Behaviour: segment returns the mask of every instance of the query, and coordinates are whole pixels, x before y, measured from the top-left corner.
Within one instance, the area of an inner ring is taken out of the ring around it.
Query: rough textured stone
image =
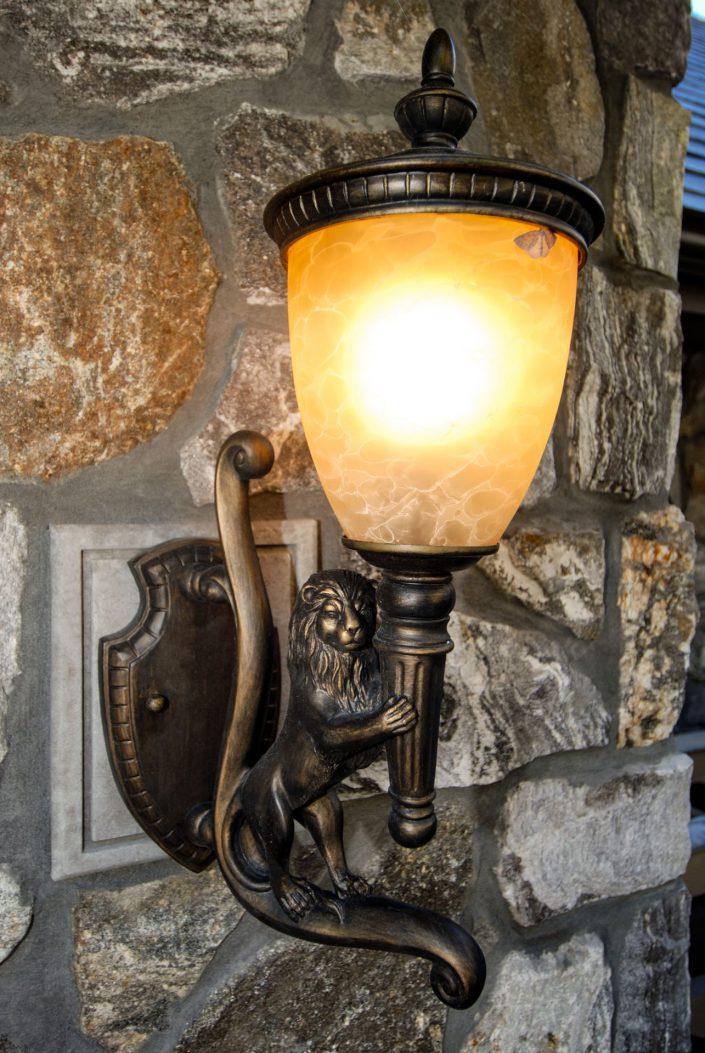
[[[429,965],[416,959],[370,951],[323,947],[291,941],[282,941],[257,955],[245,972],[224,986],[177,1044],[174,1053],[230,1053],[241,1049],[253,1053],[290,1053],[294,1050],[324,1053],[386,1053],[401,1049],[418,1053],[441,1053],[446,1010],[432,993],[428,981]],[[374,890],[458,916],[470,875],[470,827],[459,805],[439,803],[439,833],[429,845],[415,851],[394,846],[380,822],[382,857]],[[263,1010],[274,1024],[263,1027]]]
[[[524,528],[501,540],[498,555],[482,560],[477,566],[505,594],[516,598],[527,607],[551,618],[566,626],[580,639],[594,639],[599,635],[603,623],[605,570],[604,539],[601,532],[593,530],[557,529],[530,529]]]
[[[618,966],[619,994],[617,1005],[614,1053],[687,1053],[691,1047],[688,960],[690,897],[684,888],[657,901],[637,914],[627,932]]]
[[[622,633],[622,653],[620,661],[620,708],[619,745],[644,746],[668,737],[678,717],[683,701],[690,646],[698,619],[694,580],[695,547],[692,528],[674,505],[661,511],[642,513],[625,523],[622,544],[622,564],[618,598]]]
[[[233,356],[230,377],[222,393],[213,417],[201,432],[187,443],[181,451],[181,465],[195,504],[201,505],[213,502],[215,464],[222,442],[235,430],[247,428],[264,433],[273,444],[276,458],[273,470],[262,481],[254,480],[250,489],[282,491],[320,488],[318,477],[309,454],[294,393],[289,343],[281,334],[265,329],[249,329],[241,336]]]
[[[191,990],[222,940],[235,927],[243,912],[230,893],[217,868],[199,875],[181,875],[117,891],[84,892],[75,913],[75,972],[81,1000],[81,1026],[84,1032],[115,1053],[133,1053],[151,1033],[165,1029],[171,1006]]]
[[[689,674],[694,678],[705,683],[705,546],[699,544],[696,549],[695,572],[694,580],[696,595],[696,601],[698,605],[698,622],[690,651]]]
[[[680,431],[679,459],[683,472],[685,510],[687,518],[694,524],[697,539],[705,542],[705,353],[688,353],[683,372],[684,405]]]
[[[437,785],[445,788],[493,783],[537,757],[563,751],[607,745],[610,719],[593,682],[573,668],[570,659],[561,647],[540,633],[515,629],[505,625],[482,621],[454,612],[448,626],[455,645],[447,660],[437,765]],[[362,793],[386,790],[388,783],[386,764],[377,762],[348,779],[346,785]]]
[[[620,140],[617,152],[612,223],[618,248],[628,263],[676,277],[680,243],[684,161],[687,147],[690,114],[671,97],[652,90],[638,78],[629,78],[625,102],[625,115],[620,127]]]
[[[631,499],[667,488],[673,472],[680,408],[681,363],[680,300],[676,293],[656,288],[636,289],[611,283],[597,267],[586,267],[581,282],[573,349],[569,362],[565,393],[568,421],[568,453],[571,479],[583,489],[620,494]]]
[[[20,141],[0,140],[0,199],[4,203],[0,250],[5,262],[0,297],[0,476],[45,476],[117,456],[162,430],[193,388],[202,364],[205,320],[216,285],[216,273],[177,158],[169,145],[131,136],[99,143],[31,134]]]
[[[281,304],[285,299],[286,280],[277,248],[263,230],[262,209],[273,192],[281,187],[318,169],[368,157],[378,156],[402,148],[405,141],[400,133],[372,132],[361,127],[359,121],[328,118],[320,120],[291,116],[283,112],[254,107],[244,102],[234,115],[226,119],[220,130],[218,149],[225,168],[221,177],[221,187],[240,249],[239,282],[250,304]]]
[[[597,899],[627,894],[664,883],[683,874],[691,851],[688,831],[691,760],[683,755],[670,755],[654,765],[641,765],[576,786],[564,777],[521,783],[509,793],[500,821],[501,853],[497,873],[501,890],[517,923],[528,926]]]
[[[472,1025],[471,1033],[460,1053],[606,1053],[610,1048],[613,1003],[610,969],[606,961],[602,942],[595,934],[576,936],[553,951],[546,951],[536,957],[521,951],[510,952],[501,964],[488,1001]]]
[[[3,80],[0,80],[0,105],[8,105],[12,99],[12,91],[10,85]]]
[[[0,1035],[0,1053],[25,1053],[25,1051],[21,1049],[13,1043],[4,1035]]]
[[[3,569],[0,581],[0,764],[7,753],[7,742],[5,728],[9,698],[15,680],[21,671],[19,660],[22,622],[21,603],[26,571],[27,551],[27,539],[26,530],[20,519],[17,510],[11,505],[0,502],[0,564]]]
[[[428,0],[404,0],[404,4],[391,4],[386,0],[345,0],[340,16],[335,22],[342,40],[335,54],[335,68],[343,79],[355,81],[369,77],[420,79],[420,57],[427,39],[435,27]]]
[[[541,633],[518,630],[453,613],[449,628],[456,647],[448,657],[438,765],[441,785],[467,785],[492,783],[537,757],[557,752],[607,744],[609,719],[596,688],[588,678],[575,670],[563,649]]]
[[[0,963],[9,956],[25,936],[31,923],[33,914],[32,901],[22,890],[19,879],[10,866],[6,864],[0,864]]]
[[[30,5],[20,0],[0,0],[0,14],[6,14],[9,24],[24,36],[38,65],[47,66],[59,77],[66,92],[82,101],[113,103],[122,108],[205,87],[228,79],[270,76],[286,69],[303,44],[304,22],[312,0],[252,0],[219,4],[212,0],[190,0],[186,5],[164,0],[152,0],[147,4],[134,0],[86,0],[68,5],[61,0],[34,0]]]
[[[466,4],[468,35],[473,86],[487,130],[492,153],[540,162],[584,179],[596,175],[603,159],[604,109],[589,32],[574,0],[536,0],[518,3],[514,0],[495,0],[491,3],[470,0]]]
[[[597,32],[599,48],[604,57],[616,68],[625,72],[667,77],[674,85],[684,76],[690,42],[690,0],[670,0],[666,3],[644,5],[643,0],[597,0]]]
[[[534,477],[522,503],[522,508],[532,508],[540,501],[551,494],[555,488],[557,483],[555,464],[553,439],[551,436],[547,445]]]

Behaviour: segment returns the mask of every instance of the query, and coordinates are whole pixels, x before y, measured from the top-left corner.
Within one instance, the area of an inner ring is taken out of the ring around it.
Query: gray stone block
[[[290,1053],[294,1050],[339,1053],[379,1053],[403,1050],[415,1053],[442,1053],[446,1010],[432,992],[428,982],[429,963],[391,954],[363,950],[317,946],[279,938],[274,945],[258,953],[246,968],[216,991],[204,1010],[177,1042],[173,1053],[231,1053],[240,1049],[253,1053]],[[374,876],[377,892],[424,905],[457,918],[471,877],[471,828],[460,804],[440,802],[438,834],[430,844],[413,851],[396,846],[387,835],[383,814],[378,814],[379,823],[366,825],[364,853],[375,855],[374,872],[366,865],[362,873]],[[263,1026],[264,1012],[272,1025]]]
[[[594,639],[600,634],[604,613],[605,561],[603,534],[596,530],[578,530],[567,525],[563,527],[522,527],[502,539],[498,555],[481,560],[478,567],[502,592],[517,599],[526,607],[553,619],[568,628],[580,639]]]
[[[679,424],[681,373],[680,300],[677,293],[659,288],[636,288],[614,284],[596,266],[588,266],[583,272],[580,283],[573,352],[570,357],[564,397],[568,426],[568,457],[571,480],[584,490],[619,494],[630,499],[666,490],[672,478]]]
[[[357,81],[371,77],[419,80],[421,71],[421,55],[427,39],[436,26],[427,0],[404,0],[403,5],[382,0],[346,0],[335,24],[342,39],[334,58],[336,71],[344,80]]]
[[[620,126],[620,140],[617,147],[612,222],[618,249],[627,261],[637,266],[676,277],[680,244],[684,162],[687,148],[690,113],[671,97],[655,90],[637,78],[631,77],[628,83],[624,105],[625,117]]]
[[[611,1027],[613,1004],[610,968],[606,961],[602,942],[595,934],[576,935],[554,950],[535,955],[527,951],[511,951],[502,961],[487,999],[474,1022],[468,1039],[460,1053],[609,1053],[611,1046]]]
[[[690,814],[689,789],[692,762],[684,755],[671,755],[652,765],[643,763],[584,784],[575,785],[567,778],[542,779],[517,785],[508,795],[499,823],[500,853],[497,875],[501,890],[515,920],[524,927],[572,910],[585,903],[656,886],[682,875],[690,855],[688,824]]]
[[[185,874],[114,891],[83,892],[74,913],[75,972],[81,1004],[81,1029],[104,1048],[117,1053],[136,1053],[148,1036],[167,1027],[170,1009],[194,987],[222,940],[236,925],[244,912],[226,886],[218,867],[200,875]]]
[[[240,287],[250,304],[277,304],[285,302],[286,274],[280,262],[277,248],[265,232],[262,223],[262,210],[269,197],[281,187],[318,169],[393,152],[407,145],[401,134],[370,130],[358,118],[322,119],[293,116],[282,111],[255,107],[243,102],[236,113],[221,122],[217,144],[223,167],[220,179],[220,187],[230,218],[239,253],[239,264],[236,272]]]
[[[628,928],[616,972],[618,984],[614,1053],[691,1053],[690,1023],[690,980],[688,972],[690,897],[682,887],[640,909]]]
[[[126,108],[236,78],[267,77],[283,72],[302,49],[305,19],[312,0],[251,0],[247,3],[214,5],[208,0],[189,0],[188,5],[159,0],[145,4],[135,0],[124,0],[118,5],[106,0],[88,0],[68,5],[61,0],[4,0],[3,9],[10,25],[24,37],[37,65],[50,68],[69,95],[85,103],[104,102]]]
[[[32,899],[23,891],[19,877],[9,864],[0,864],[0,963],[6,959],[24,938],[32,921],[33,911]]]
[[[595,684],[573,668],[566,651],[542,633],[520,630],[498,623],[485,622],[454,612],[448,626],[455,646],[447,658],[437,766],[437,786],[454,787],[493,783],[537,757],[563,751],[607,745],[610,719]],[[379,761],[348,779],[346,785],[360,793],[378,792],[388,787],[387,765]]]
[[[15,680],[21,672],[20,655],[22,624],[21,603],[27,568],[27,533],[16,508],[8,503],[0,503],[0,563],[2,570],[0,577],[0,764],[7,753],[6,722],[10,696]]]
[[[607,61],[621,71],[656,77],[667,77],[674,85],[684,76],[690,42],[690,0],[670,0],[666,3],[644,4],[642,0],[598,0],[596,21],[598,44]]]

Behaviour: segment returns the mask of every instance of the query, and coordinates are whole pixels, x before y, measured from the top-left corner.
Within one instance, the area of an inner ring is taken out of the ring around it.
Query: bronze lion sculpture
[[[415,725],[418,715],[406,696],[392,696],[381,702],[377,660],[372,644],[376,614],[374,590],[369,580],[351,571],[337,570],[314,574],[299,591],[289,627],[289,668],[292,689],[285,719],[273,745],[245,777],[240,795],[245,817],[269,871],[272,890],[285,913],[297,921],[321,900],[314,886],[289,872],[295,818],[308,829],[327,867],[338,898],[369,893],[369,883],[349,871],[344,854],[342,809],[334,787],[347,775],[371,761],[386,738],[406,732]]]

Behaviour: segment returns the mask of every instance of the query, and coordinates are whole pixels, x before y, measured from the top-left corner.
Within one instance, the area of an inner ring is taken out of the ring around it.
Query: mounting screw
[[[152,694],[146,698],[144,705],[151,713],[160,713],[166,710],[169,705],[169,701],[165,696],[157,694]]]

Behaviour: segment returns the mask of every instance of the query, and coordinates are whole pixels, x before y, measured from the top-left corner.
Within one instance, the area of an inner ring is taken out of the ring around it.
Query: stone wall
[[[689,766],[668,739],[679,711],[695,618],[693,530],[668,499],[680,410],[679,301],[675,282],[686,115],[669,93],[683,72],[689,36],[687,0],[466,0],[237,0],[231,2],[0,0],[0,176],[2,280],[0,287],[0,621],[0,1049],[9,1053],[224,1053],[288,1051],[382,1053],[684,1053],[689,1047],[687,970],[688,900],[680,878],[686,864]],[[459,579],[440,751],[440,835],[416,854],[392,845],[384,831],[383,775],[374,769],[350,791],[348,832],[353,860],[381,888],[450,912],[473,927],[489,953],[490,981],[476,1009],[448,1015],[430,993],[424,964],[366,952],[333,951],[276,937],[240,911],[213,872],[195,878],[165,860],[56,882],[50,878],[50,707],[51,686],[48,527],[63,523],[156,523],[208,512],[216,447],[232,428],[255,425],[273,436],[279,467],[254,502],[258,516],[319,518],[323,566],[345,560],[304,443],[291,385],[282,270],[260,224],[261,209],[272,189],[315,166],[382,152],[400,141],[391,117],[394,102],[415,80],[424,37],[439,23],[458,41],[460,78],[482,107],[467,146],[556,165],[595,185],[607,207],[608,225],[583,273],[573,352],[562,408],[539,474],[498,555]]]

